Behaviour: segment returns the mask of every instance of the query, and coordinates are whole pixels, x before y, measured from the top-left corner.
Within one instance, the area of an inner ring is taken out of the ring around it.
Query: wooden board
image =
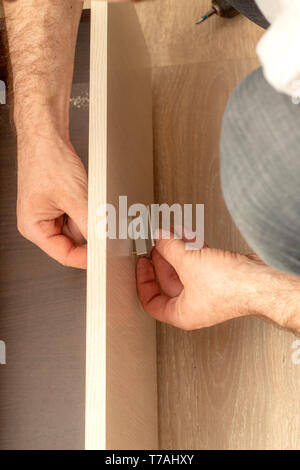
[[[148,46],[153,67],[161,67],[185,64],[202,64],[203,68],[206,62],[251,58],[255,58],[255,45],[262,34],[263,30],[241,16],[229,20],[217,17],[212,17],[202,25],[195,25],[195,21],[201,17],[204,12],[209,10],[211,6],[211,0],[153,0],[145,0],[137,3],[136,7],[143,31]]]
[[[135,259],[132,253],[133,245],[131,240],[101,240],[97,235],[97,227],[102,224],[105,232],[106,222],[97,218],[97,210],[101,204],[111,203],[117,208],[119,195],[128,195],[128,206],[134,203],[147,204],[153,202],[152,120],[151,111],[151,77],[148,54],[133,5],[110,4],[93,1],[91,7],[91,53],[90,116],[88,273],[87,296],[87,340],[86,397],[86,449],[110,449],[157,448],[157,394],[156,371],[156,337],[155,324],[141,309],[136,295],[135,280]]]
[[[259,65],[255,55],[255,45],[263,31],[241,16],[229,21],[214,17],[197,28],[193,23],[210,5],[210,0],[157,0],[139,4],[137,9],[153,63],[154,122],[155,188],[156,202],[205,203],[206,239],[211,246],[227,248],[247,252],[248,248],[232,222],[225,208],[219,182],[219,140],[221,120],[226,101],[239,81]],[[164,449],[277,449],[299,449],[300,437],[300,406],[299,397],[300,367],[291,363],[291,345],[295,338],[293,334],[281,330],[256,318],[244,318],[202,331],[184,332],[160,324],[158,328],[158,375],[160,446]]]

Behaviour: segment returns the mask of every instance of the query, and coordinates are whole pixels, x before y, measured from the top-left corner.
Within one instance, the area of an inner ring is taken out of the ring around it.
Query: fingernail
[[[202,249],[204,245],[204,241],[203,241],[198,238],[196,238],[196,240],[192,242],[189,242],[185,243],[185,249],[190,251],[193,250],[200,250]]]
[[[185,227],[184,228],[184,238],[188,240],[195,240],[197,234],[195,233],[197,232],[194,232]]]
[[[148,263],[148,259],[145,257],[140,257],[137,262],[138,265],[141,266],[146,266]]]

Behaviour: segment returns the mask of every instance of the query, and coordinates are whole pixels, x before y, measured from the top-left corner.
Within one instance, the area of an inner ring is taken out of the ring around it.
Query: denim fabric
[[[300,104],[293,103],[292,97],[276,92],[266,81],[260,68],[245,79],[235,91],[229,101],[224,115],[221,139],[221,181],[225,201],[236,224],[251,247],[266,263],[280,270],[300,276]]]

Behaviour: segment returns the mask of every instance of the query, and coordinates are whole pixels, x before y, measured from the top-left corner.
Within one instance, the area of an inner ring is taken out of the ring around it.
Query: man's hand
[[[87,175],[82,163],[71,145],[61,140],[59,136],[51,136],[50,132],[48,137],[41,136],[31,137],[30,141],[22,142],[19,147],[18,156],[18,195],[17,212],[18,228],[22,235],[37,245],[50,256],[64,265],[80,268],[86,268],[87,246],[82,244],[87,237],[87,210],[88,206]]]
[[[8,38],[10,59],[12,67],[12,80],[14,104],[14,118],[18,141],[18,202],[17,206],[18,226],[21,233],[55,259],[65,265],[81,268],[86,268],[86,246],[81,245],[83,238],[87,239],[87,175],[79,158],[75,153],[69,139],[69,103],[72,81],[75,49],[78,27],[83,4],[83,0],[3,0]]]
[[[75,48],[77,33],[83,2],[71,0],[20,0],[14,1],[4,0],[5,14],[11,64],[14,105],[14,120],[17,132],[18,156],[18,195],[17,212],[18,226],[21,233],[55,259],[65,265],[81,268],[86,268],[86,245],[82,246],[83,237],[87,239],[87,174],[69,139],[69,104],[72,81]]]
[[[184,241],[177,239],[171,234],[169,239],[161,239],[157,241],[156,246],[152,252],[152,261],[142,257],[137,264],[137,289],[142,304],[145,311],[156,319],[186,330],[193,330],[214,325],[230,319],[252,314],[262,315],[285,327],[300,331],[300,282],[299,278],[281,273],[265,265],[255,255],[247,256],[227,251],[212,249],[205,247],[200,250],[190,251],[186,249]]]

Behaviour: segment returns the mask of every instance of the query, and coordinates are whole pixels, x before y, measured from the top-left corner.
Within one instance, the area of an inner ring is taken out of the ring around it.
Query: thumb
[[[156,242],[155,247],[161,256],[170,264],[174,267],[177,273],[182,263],[182,259],[186,253],[185,244],[183,240],[175,238],[173,233],[165,230],[159,230],[155,235]]]
[[[85,244],[86,240],[84,236],[81,233],[77,225],[70,216],[66,216],[66,218],[62,229],[62,233],[72,240],[78,245],[80,245]]]
[[[88,226],[88,202],[86,197],[85,199],[81,201],[77,201],[70,206],[69,208],[66,208],[66,212],[71,219],[72,219],[72,223],[75,223],[83,237],[87,240]]]

